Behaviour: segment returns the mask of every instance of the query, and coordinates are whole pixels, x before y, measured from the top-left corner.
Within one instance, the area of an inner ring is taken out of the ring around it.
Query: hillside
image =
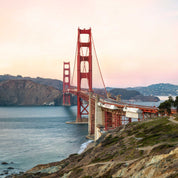
[[[155,102],[159,101],[159,98],[158,97],[150,96],[146,96],[142,95],[139,91],[134,90],[130,90],[122,89],[116,88],[118,89],[111,89],[110,92],[112,96],[113,97],[117,95],[121,95],[121,99],[124,100],[133,100],[146,101]]]
[[[30,80],[36,83],[44,85],[51,86],[59,90],[62,90],[63,88],[63,82],[59,80],[55,79],[43,78],[38,77],[36,78],[27,77],[23,77],[20,75],[14,76],[10,75],[6,74],[8,75],[0,75],[0,82],[10,80]]]
[[[150,85],[146,87],[142,87],[124,88],[126,89],[119,88],[115,88],[107,87],[107,89],[111,94],[113,97],[117,95],[121,95],[121,99],[126,100],[132,100],[147,101],[151,101],[151,102],[155,101],[159,101],[160,100],[156,97],[153,96],[167,96],[171,95],[175,96],[178,95],[178,85],[175,85],[167,83],[159,83],[161,84],[156,84]],[[6,74],[8,75],[0,75],[0,84],[2,81],[13,80],[29,80],[35,82],[35,83],[44,85],[51,86],[61,91],[62,91],[63,86],[63,82],[59,80],[55,79],[44,78],[36,77],[38,78],[24,77],[20,76],[22,75],[14,76],[10,75]],[[102,89],[94,89],[96,93],[101,94],[101,95],[104,94],[104,90]],[[75,100],[74,104],[75,102],[76,104],[76,99],[72,99]]]
[[[102,178],[111,177],[119,177],[124,178],[133,177],[146,178],[144,177],[155,178],[174,178],[178,176],[178,124],[171,121],[166,118],[158,118],[156,119],[130,123],[125,126],[121,126],[114,130],[106,133],[98,140],[94,143],[91,143],[86,151],[81,154],[75,154],[71,155],[66,159],[59,162],[51,163],[37,166],[26,172],[18,175],[14,175],[9,177],[18,178],[54,178],[58,177],[67,178],[91,178],[98,177]]]
[[[161,84],[156,84],[150,85],[146,87],[142,87],[126,88],[129,90],[135,90],[146,96],[147,95],[162,96],[167,96],[171,95],[176,96],[178,95],[178,85],[175,85],[167,83],[159,83]]]
[[[17,106],[44,105],[54,104],[57,105],[61,104],[62,99],[62,95],[61,92],[53,87],[40,84],[34,82],[30,80],[10,80],[6,81],[0,82],[0,106]]]
[[[39,77],[35,78],[27,77],[23,77],[20,75],[14,76],[10,75],[6,74],[8,75],[0,75],[0,83],[5,81],[12,80],[16,81],[23,80],[32,81],[35,83],[44,85],[49,86],[50,86],[61,91],[62,91],[63,87],[63,82],[59,80],[46,78],[41,78]],[[116,88],[118,89],[110,89],[110,94],[111,92],[112,97],[114,97],[117,95],[121,95],[121,99],[126,100],[132,100],[147,101],[151,101],[151,102],[155,101],[159,101],[159,98],[152,96],[144,96],[139,92],[135,90],[130,90],[122,89]],[[97,93],[101,95],[105,95],[105,90],[103,89],[94,89],[95,93]],[[76,104],[77,102],[76,97],[74,96],[72,96],[71,102],[72,104]],[[57,102],[57,105],[60,105],[62,102],[60,98],[60,101]],[[11,105],[10,103],[8,104],[8,103],[5,105]],[[37,105],[39,104],[34,104]],[[35,90],[34,91],[35,93]]]

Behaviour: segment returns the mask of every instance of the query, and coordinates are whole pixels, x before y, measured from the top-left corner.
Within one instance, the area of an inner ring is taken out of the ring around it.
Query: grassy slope
[[[178,114],[175,115],[175,120],[178,121]]]
[[[178,125],[170,121],[166,118],[157,118],[157,119],[140,122],[136,122],[126,125],[125,128],[123,126],[118,128],[111,132],[107,133],[100,138],[94,145],[85,152],[79,155],[75,154],[72,155],[68,158],[60,162],[52,163],[45,165],[40,165],[30,170],[28,174],[24,174],[16,177],[29,177],[33,175],[35,177],[41,177],[45,176],[50,177],[60,177],[64,175],[71,177],[110,177],[116,173],[119,169],[124,168],[132,164],[132,162],[140,160],[149,156],[154,155],[166,154],[175,149],[178,145]],[[172,161],[172,170],[175,166]],[[49,174],[49,171],[54,172]],[[104,171],[103,166],[105,166]],[[144,168],[142,166],[140,169]],[[99,171],[103,170],[103,172]],[[165,164],[169,165],[168,163]]]

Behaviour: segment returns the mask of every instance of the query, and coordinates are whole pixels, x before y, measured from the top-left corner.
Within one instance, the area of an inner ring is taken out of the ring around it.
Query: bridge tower
[[[64,62],[63,67],[63,105],[65,106],[69,106],[71,105],[70,100],[70,95],[69,91],[70,87],[70,62]]]
[[[87,79],[88,83],[88,92],[92,92],[92,52],[91,33],[91,28],[89,29],[79,29],[78,27],[78,32],[77,51],[77,94],[77,115],[76,122],[80,122],[84,121],[84,120],[82,116],[88,115],[88,112],[87,107],[88,109],[88,104],[82,102],[82,100],[79,95],[79,93],[81,90],[81,83],[82,79]],[[88,34],[88,41],[82,42],[81,35],[85,35],[86,37]],[[83,54],[83,48],[85,48],[88,52],[87,54]],[[82,67],[84,65],[87,69],[84,71],[82,71]],[[88,63],[87,64],[87,65],[84,64]]]

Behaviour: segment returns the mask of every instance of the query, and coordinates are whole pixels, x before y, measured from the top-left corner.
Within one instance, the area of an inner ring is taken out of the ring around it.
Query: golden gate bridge
[[[136,119],[139,121],[147,118],[156,116],[158,113],[158,108],[149,106],[138,105],[122,102],[118,95],[115,99],[110,97],[110,96],[106,89],[104,82],[96,53],[94,42],[91,31],[91,29],[82,29],[78,28],[78,35],[74,66],[72,78],[70,72],[70,62],[64,62],[63,69],[63,106],[70,106],[70,98],[72,94],[77,96],[77,112],[76,123],[88,123],[88,132],[89,136],[95,139],[99,138],[101,134],[101,130],[108,130],[113,129],[123,124],[131,122]],[[93,87],[93,77],[94,73],[93,66],[94,58],[98,69],[102,83],[102,89],[97,89]],[[82,80],[86,80],[86,86],[82,86]],[[82,35],[87,36],[83,42],[82,40]],[[74,84],[74,80],[76,80],[76,84]],[[76,77],[74,76],[76,72]]]

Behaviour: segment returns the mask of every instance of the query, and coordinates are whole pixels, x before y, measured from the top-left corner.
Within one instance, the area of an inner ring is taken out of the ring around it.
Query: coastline
[[[167,118],[162,118],[160,117],[156,119],[150,119],[146,121],[136,122],[131,123],[126,125],[123,131],[123,127],[119,127],[112,131],[108,132],[95,142],[88,145],[84,152],[80,154],[72,154],[67,158],[59,162],[55,162],[36,166],[25,173],[24,174],[16,175],[12,178],[23,178],[28,177],[43,178],[41,177],[50,178],[57,178],[55,177],[70,178],[77,177],[81,178],[85,176],[96,177],[124,177],[122,178],[131,177],[160,177],[165,178],[169,176],[176,177],[178,169],[176,165],[178,160],[178,139],[174,137],[178,132],[178,124],[171,121]]]
[[[90,148],[91,148],[92,144],[93,146],[94,141],[93,140],[89,140],[87,141],[82,144],[81,145],[81,146],[78,152],[76,153],[80,154],[84,152]]]
[[[71,121],[75,119],[74,116],[76,108],[75,107],[65,108],[61,106],[49,107],[45,106],[46,107],[0,107],[0,128],[1,132],[0,137],[0,174],[4,174],[4,171],[11,173],[24,172],[39,164],[44,164],[49,162],[53,162],[65,159],[72,153],[77,153],[80,149],[81,145],[88,140],[84,137],[88,134],[86,125],[73,125],[65,124],[65,121]],[[10,165],[1,165],[1,162],[6,162]],[[8,167],[13,167],[14,169],[8,170]],[[9,164],[13,161],[13,165]]]

